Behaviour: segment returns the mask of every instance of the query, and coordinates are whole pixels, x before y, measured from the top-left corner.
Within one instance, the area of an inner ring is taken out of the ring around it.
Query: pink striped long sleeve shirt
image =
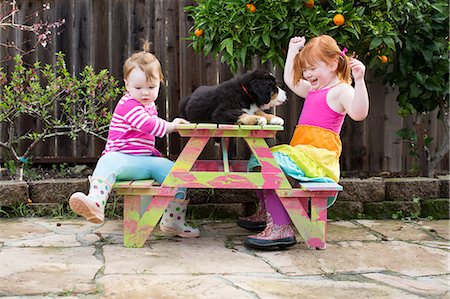
[[[167,131],[167,121],[158,117],[157,110],[154,103],[146,107],[128,95],[124,95],[120,100],[115,108],[109,129],[107,141],[103,155],[108,152],[120,152],[128,154],[141,155],[148,155],[161,156],[161,154],[155,147],[155,137],[163,137]]]

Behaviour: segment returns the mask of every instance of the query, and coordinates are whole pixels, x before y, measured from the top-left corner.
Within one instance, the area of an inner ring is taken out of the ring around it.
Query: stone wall
[[[449,219],[449,195],[450,175],[436,178],[402,178],[342,179],[340,183],[344,189],[333,206],[329,208],[329,219],[369,218],[378,219],[389,219],[395,217],[433,217],[433,219]],[[0,207],[11,206],[18,202],[24,203],[32,207],[53,206],[65,203],[73,192],[79,191],[88,192],[88,179],[66,179],[64,180],[47,180],[26,182],[0,181]],[[256,197],[254,191],[244,190],[224,190],[192,189],[188,191],[188,196],[191,200],[189,212],[193,218],[235,218],[239,216],[251,214],[256,209]],[[111,201],[117,199],[119,210],[122,205],[122,198],[113,193]]]

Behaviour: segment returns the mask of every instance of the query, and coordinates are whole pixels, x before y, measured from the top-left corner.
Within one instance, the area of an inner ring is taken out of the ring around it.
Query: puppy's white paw
[[[267,119],[264,117],[258,117],[258,120],[257,125],[261,125],[262,126],[267,125]]]
[[[284,125],[284,120],[282,118],[278,117],[274,117],[270,120],[270,124],[273,125]]]

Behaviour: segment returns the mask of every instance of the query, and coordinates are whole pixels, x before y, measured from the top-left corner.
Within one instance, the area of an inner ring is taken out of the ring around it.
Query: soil
[[[62,164],[45,165],[33,165],[33,167],[25,167],[23,171],[23,181],[39,180],[52,179],[75,178],[86,178],[93,173],[93,165],[69,165],[66,163]],[[0,180],[20,180],[20,169],[15,169],[0,168]]]

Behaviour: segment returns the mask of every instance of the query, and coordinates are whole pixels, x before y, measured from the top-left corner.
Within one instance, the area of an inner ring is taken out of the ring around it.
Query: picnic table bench
[[[190,137],[187,143],[176,160],[170,172],[160,186],[152,180],[122,181],[116,182],[113,187],[117,193],[124,196],[124,247],[142,247],[161,217],[169,201],[173,199],[179,187],[191,188],[224,189],[271,189],[275,190],[300,235],[309,248],[325,249],[326,243],[326,227],[328,198],[336,196],[342,188],[339,184],[331,183],[301,182],[292,186],[274,158],[264,138],[274,138],[277,131],[283,130],[283,126],[268,125],[264,126],[242,125],[188,124],[176,126],[181,137]],[[232,161],[228,159],[228,144],[230,138],[243,138],[261,166],[260,172],[247,172],[247,161]],[[197,160],[210,138],[221,138],[222,160]]]

